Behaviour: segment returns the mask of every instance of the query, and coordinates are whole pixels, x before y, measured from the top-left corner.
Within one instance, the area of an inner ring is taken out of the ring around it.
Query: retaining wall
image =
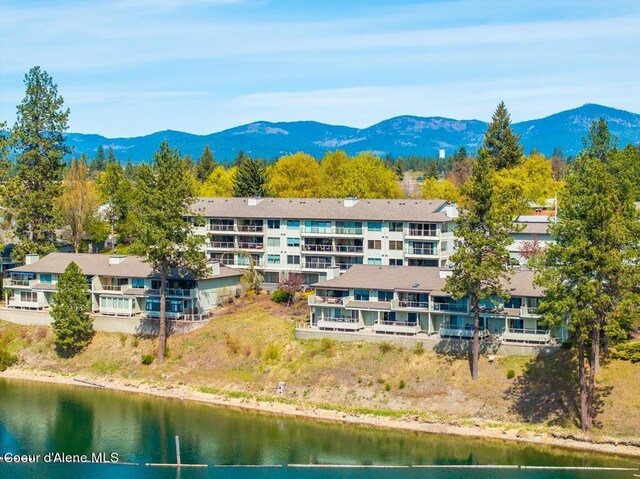
[[[424,344],[424,349],[449,354],[470,354],[473,341],[464,339],[441,339],[437,337],[388,335],[365,332],[345,332],[323,331],[306,328],[296,328],[295,335],[296,339],[318,339],[327,338],[340,341],[347,341],[390,342],[412,350],[418,342]],[[558,346],[516,344],[485,340],[480,341],[480,353],[485,354],[526,356],[545,355],[550,355],[558,350]]]
[[[123,317],[96,315],[93,318],[93,326],[95,331],[112,332],[121,332],[131,334],[146,336],[157,336],[159,331],[159,321],[140,317]],[[47,311],[38,311],[20,310],[5,308],[0,308],[0,320],[22,325],[35,326],[50,326],[53,319]],[[176,335],[184,334],[202,327],[207,321],[188,322],[167,320],[167,333]]]

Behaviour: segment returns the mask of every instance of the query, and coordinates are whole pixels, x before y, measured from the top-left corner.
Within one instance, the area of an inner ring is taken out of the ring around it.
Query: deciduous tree
[[[234,186],[234,180],[237,168],[233,167],[226,169],[221,165],[217,165],[206,180],[199,188],[198,196],[211,197],[229,197],[233,196]]]
[[[446,179],[439,180],[435,178],[426,178],[422,185],[422,198],[427,199],[444,199],[450,202],[460,202],[460,193],[450,180]]]
[[[360,198],[402,198],[403,195],[397,182],[395,173],[385,167],[383,161],[378,157],[370,153],[361,153],[345,162],[341,164],[336,177],[335,196],[341,198],[352,196]]]
[[[305,198],[318,197],[320,193],[319,189],[321,172],[318,162],[311,156],[301,152],[281,157],[270,169],[269,174],[268,189],[271,195],[278,197],[289,198]]]

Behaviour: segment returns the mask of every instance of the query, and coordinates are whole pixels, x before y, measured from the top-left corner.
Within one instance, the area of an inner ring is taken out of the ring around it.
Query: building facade
[[[34,255],[27,255],[25,265],[8,270],[3,281],[6,306],[13,309],[46,310],[50,308],[59,277],[73,260],[87,277],[87,290],[91,298],[91,310],[93,314],[131,317],[142,316],[153,318],[159,317],[160,305],[160,278],[158,273],[153,272],[149,264],[134,256],[62,253],[52,253],[41,259]],[[207,277],[195,278],[189,275],[181,275],[175,271],[169,274],[166,295],[166,318],[179,320],[199,320],[207,317],[211,310],[228,297],[236,294],[242,272],[213,263]]]
[[[452,271],[436,267],[402,267],[357,265],[339,277],[314,284],[315,294],[308,298],[310,327],[318,330],[403,335],[439,338],[471,338],[473,334],[473,318],[467,298],[455,300],[443,291],[446,279]],[[566,333],[565,329],[551,330],[543,325],[536,309],[539,300],[543,295],[541,290],[533,285],[533,271],[518,268],[511,277],[507,287],[511,297],[506,301],[500,298],[483,301],[480,315],[481,325],[480,335],[514,343],[547,344],[564,340]]]
[[[456,206],[443,200],[321,199],[256,198],[202,198],[192,207],[197,216],[190,219],[196,232],[206,237],[206,254],[210,260],[244,268],[250,263],[246,253],[251,254],[255,265],[263,274],[267,283],[278,283],[281,273],[294,272],[303,274],[305,285],[337,276],[354,265],[429,266],[444,266],[454,249],[453,222],[457,215]]]

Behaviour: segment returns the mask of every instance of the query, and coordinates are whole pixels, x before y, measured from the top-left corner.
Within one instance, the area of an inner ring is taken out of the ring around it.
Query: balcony
[[[232,224],[210,224],[208,227],[208,231],[213,232],[234,232],[236,227]]]
[[[328,305],[332,306],[337,305],[343,305],[349,297],[324,297],[316,295],[312,295],[308,297],[308,305]]]
[[[537,318],[541,316],[538,312],[537,308],[533,307],[524,306],[520,308],[520,316],[524,317]]]
[[[197,295],[197,289],[181,289],[169,288],[165,290],[166,297],[174,297],[195,298]],[[160,289],[147,289],[144,293],[145,295],[154,296],[160,296]]]
[[[420,325],[414,322],[392,321],[386,321],[382,320],[377,322],[373,326],[373,330],[375,333],[388,334],[415,335],[421,331]]]
[[[37,279],[24,280],[11,278],[3,278],[3,288],[9,288],[20,287],[25,288],[32,287],[39,282]]]
[[[362,237],[363,235],[363,229],[360,227],[361,228],[342,227],[337,227],[337,225],[334,229],[334,235],[337,236],[358,236]]]
[[[302,225],[301,228],[301,235],[320,235],[322,236],[327,235],[333,235],[333,227],[323,227],[313,226],[309,227]]]
[[[429,310],[429,301],[412,301],[404,299],[397,299],[399,300],[394,299],[392,302],[392,309],[414,309]]]
[[[425,238],[436,239],[438,238],[438,234],[437,230],[433,229],[409,228],[406,233],[405,237],[408,238],[412,237],[417,238]]]
[[[325,316],[318,319],[317,324],[318,328],[322,330],[347,331],[357,331],[364,328],[364,324],[361,319],[357,318],[347,317]]]
[[[334,250],[333,245],[329,244],[305,244],[301,245],[301,251],[304,252],[333,252]]]
[[[463,325],[459,326],[455,325],[442,325],[439,330],[439,334],[441,338],[446,337],[454,337],[462,339],[473,338],[474,330],[473,325]],[[487,337],[490,333],[486,330],[480,327],[479,334],[480,339]]]
[[[309,269],[328,269],[333,267],[333,265],[331,261],[305,261],[303,265],[304,268]]]
[[[224,241],[210,241],[208,245],[210,248],[217,249],[233,249],[235,248],[235,244],[234,242]]]
[[[260,233],[264,231],[264,225],[242,224],[241,224],[237,226],[237,230],[236,231],[240,233],[255,233],[260,232]]]
[[[238,242],[238,249],[245,250],[260,250],[264,249],[264,243],[254,242]]]
[[[363,246],[353,245],[347,245],[337,244],[335,250],[337,254],[362,254],[364,253],[363,248]]]
[[[457,304],[453,303],[445,303],[433,302],[433,311],[450,312],[466,312],[467,310],[466,305]]]
[[[24,309],[44,309],[45,305],[44,299],[39,296],[35,301],[27,300],[23,300],[19,297],[15,296],[10,297],[7,305],[9,308]]]
[[[437,257],[439,253],[438,252],[438,248],[426,247],[405,247],[405,255],[408,257],[426,257],[424,256],[433,257]]]
[[[526,328],[505,328],[501,335],[502,340],[511,342],[530,343],[537,343],[546,344],[551,341],[551,336],[549,330],[541,330]]]

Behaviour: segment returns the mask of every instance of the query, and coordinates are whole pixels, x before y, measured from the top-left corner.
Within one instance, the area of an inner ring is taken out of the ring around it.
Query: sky
[[[16,106],[24,96],[24,74],[38,64],[54,78],[70,112],[69,131],[100,134],[109,137],[133,137],[167,129],[206,134],[259,120],[272,121],[312,120],[363,128],[397,115],[409,115],[488,120],[498,102],[504,99],[514,122],[537,118],[587,103],[596,103],[640,113],[640,0],[442,0],[415,2],[376,0],[0,0],[0,121],[14,122]]]

